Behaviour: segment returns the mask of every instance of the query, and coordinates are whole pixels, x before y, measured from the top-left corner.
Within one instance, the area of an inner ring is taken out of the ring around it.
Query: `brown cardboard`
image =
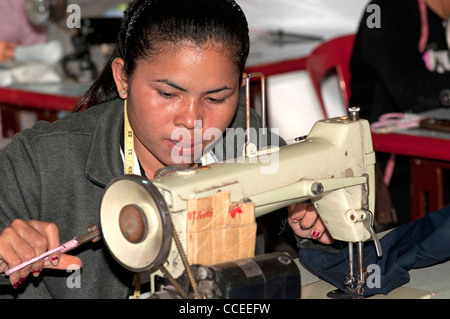
[[[222,191],[213,196],[199,199],[189,199],[187,206],[187,250],[188,260],[190,264],[197,264],[210,265],[254,256],[256,239],[256,226],[254,206],[253,202],[240,202],[238,203],[230,202],[230,193],[226,191]]]

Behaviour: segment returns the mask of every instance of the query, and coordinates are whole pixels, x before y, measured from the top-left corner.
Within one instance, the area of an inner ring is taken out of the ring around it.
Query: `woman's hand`
[[[60,246],[59,233],[57,226],[51,223],[33,220],[28,221],[17,219],[11,223],[9,227],[5,228],[0,234],[0,273],[6,271],[47,251]],[[37,278],[43,268],[66,269],[70,265],[75,264],[81,266],[81,261],[78,257],[62,254],[58,252],[49,256],[48,261],[40,260],[10,275],[10,282],[16,289],[31,272]]]
[[[314,205],[310,203],[308,204],[304,202],[301,202],[288,206],[288,222],[295,234],[303,238],[312,238],[317,240],[325,244],[330,244],[334,242],[334,240],[331,236],[327,230],[316,209]]]

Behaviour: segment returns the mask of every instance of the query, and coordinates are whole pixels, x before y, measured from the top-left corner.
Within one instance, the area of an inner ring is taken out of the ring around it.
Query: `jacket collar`
[[[85,169],[85,176],[95,184],[104,187],[113,179],[123,175],[123,161],[120,152],[120,141],[123,129],[123,100],[118,99],[100,105],[94,106],[100,114],[92,134],[91,142]]]

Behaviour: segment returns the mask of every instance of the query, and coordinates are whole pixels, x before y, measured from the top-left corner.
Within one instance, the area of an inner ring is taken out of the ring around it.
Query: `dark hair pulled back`
[[[124,14],[115,49],[109,60],[96,80],[76,105],[74,112],[83,110],[95,105],[113,100],[119,97],[112,73],[112,63],[115,58],[120,57],[125,61],[125,74],[130,78],[133,74],[140,59],[149,60],[163,50],[167,43],[176,45],[186,43],[192,43],[199,46],[205,45],[213,41],[223,46],[240,75],[242,75],[249,51],[250,42],[247,22],[244,14],[238,4],[233,0],[134,0]]]

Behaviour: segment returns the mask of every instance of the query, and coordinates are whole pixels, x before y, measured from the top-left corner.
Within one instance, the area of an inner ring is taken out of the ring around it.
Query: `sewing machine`
[[[375,156],[372,146],[370,129],[367,121],[359,119],[358,108],[350,108],[349,116],[321,120],[316,123],[307,137],[295,144],[279,147],[255,150],[254,145],[245,145],[244,156],[232,162],[217,163],[196,168],[188,168],[177,170],[149,181],[133,175],[127,175],[113,181],[107,188],[101,206],[101,226],[103,238],[112,254],[124,267],[137,272],[147,271],[170,279],[174,286],[178,286],[176,279],[187,275],[196,298],[213,297],[236,297],[230,292],[211,293],[220,283],[209,284],[210,289],[199,291],[200,282],[206,278],[218,281],[218,277],[225,277],[228,270],[250,264],[260,272],[264,272],[262,265],[265,259],[270,259],[282,266],[293,264],[287,255],[258,256],[241,260],[236,263],[204,266],[200,265],[190,265],[186,259],[187,243],[188,201],[194,199],[209,198],[220,192],[229,192],[231,203],[253,203],[256,218],[291,204],[307,200],[314,204],[332,237],[337,240],[348,242],[353,256],[353,246],[357,247],[357,272],[353,269],[354,259],[350,256],[349,265],[350,273],[346,284],[352,293],[361,294],[365,282],[362,243],[369,240],[375,241],[378,254],[381,255],[381,248],[373,230],[375,185],[374,172]],[[300,280],[298,270],[290,268],[288,277],[294,277]],[[275,163],[276,169],[268,173],[263,171]],[[297,297],[295,293],[286,297]],[[272,160],[268,164],[268,155]]]

